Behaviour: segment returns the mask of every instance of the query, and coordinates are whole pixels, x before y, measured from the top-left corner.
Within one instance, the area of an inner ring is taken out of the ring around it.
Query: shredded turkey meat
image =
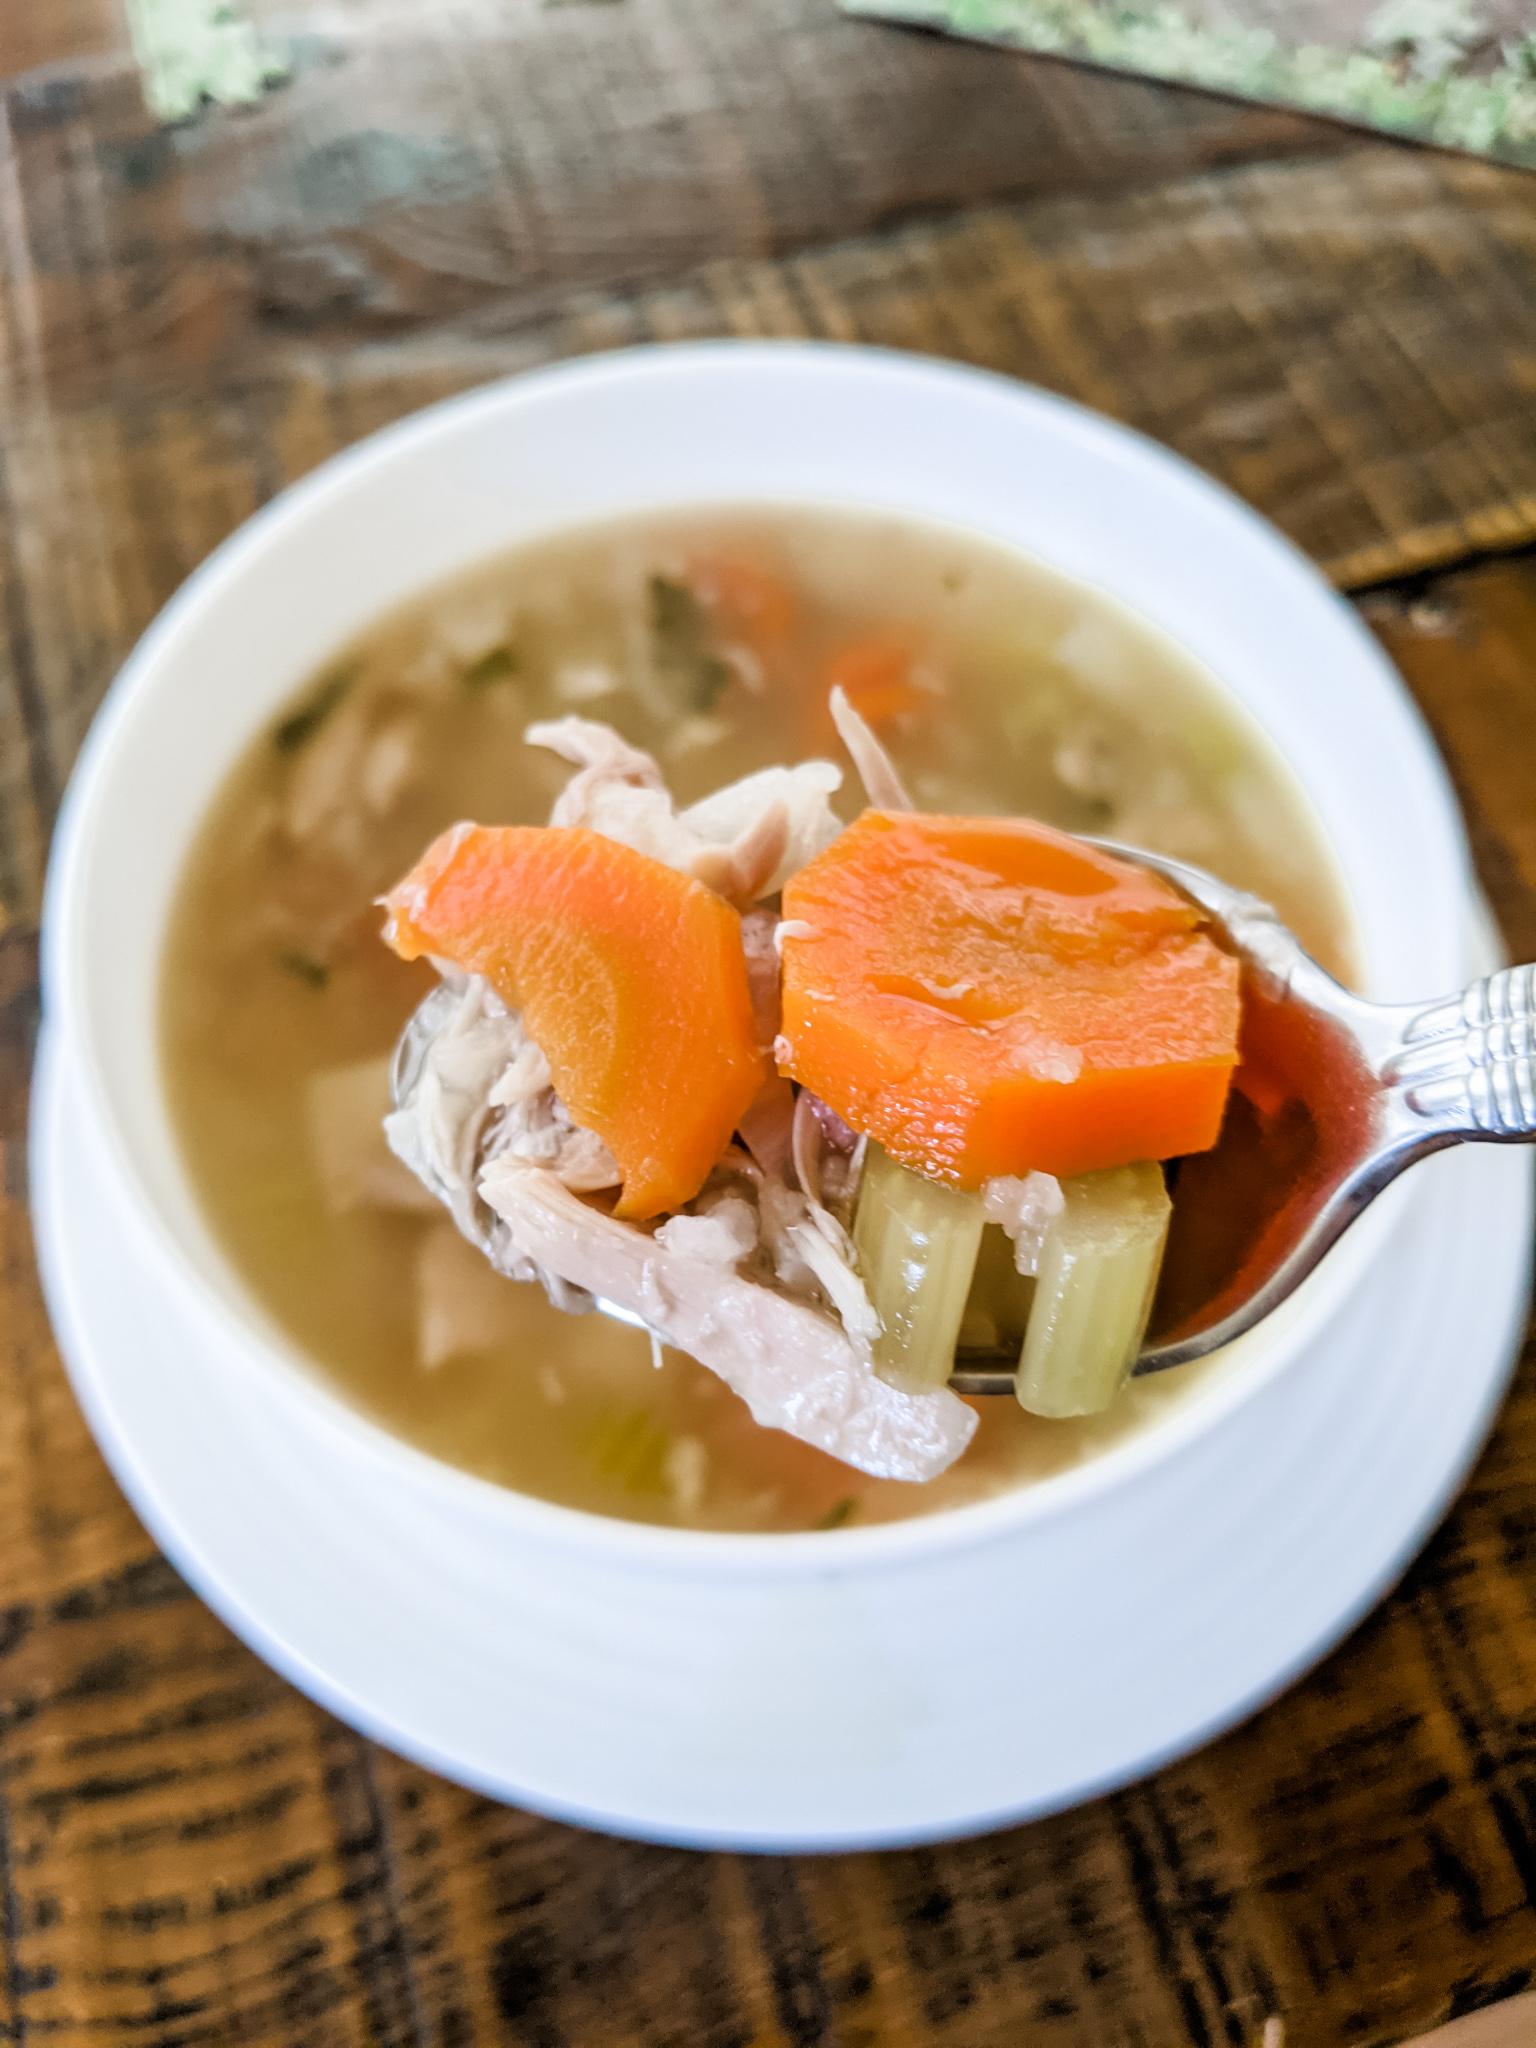
[[[476,1179],[484,1162],[499,1155],[549,1173],[551,1179],[585,1191],[617,1185],[622,1176],[599,1139],[574,1124],[551,1086],[547,1064],[527,1035],[519,1015],[506,1007],[482,978],[446,970],[441,984],[414,1013],[396,1058],[395,1109],[383,1122],[390,1149],[449,1212],[461,1233],[510,1279],[541,1281],[555,1306],[577,1313],[591,1308],[591,1297],[522,1255],[477,1193]]]
[[[783,1132],[766,1160],[736,1145],[727,1150],[697,1200],[653,1229],[616,1221],[579,1197],[616,1186],[619,1172],[600,1140],[575,1124],[551,1085],[547,1061],[484,979],[450,972],[408,1026],[397,1070],[398,1107],[384,1121],[390,1147],[449,1212],[461,1233],[510,1279],[541,1281],[557,1307],[583,1311],[599,1295],[712,1369],[748,1401],[754,1415],[880,1477],[927,1478],[961,1453],[974,1425],[974,1415],[945,1391],[920,1398],[900,1395],[873,1375],[869,1351],[880,1325],[856,1267],[848,1227],[863,1147],[825,1106],[783,1084]],[[432,1355],[441,1359],[447,1339],[433,1330]],[[727,1305],[710,1321],[706,1301],[716,1296]]]
[[[873,808],[886,811],[912,811],[915,807],[888,753],[870,726],[850,702],[844,690],[838,685],[829,694],[829,706],[834,723],[852,759]]]
[[[982,1192],[986,1220],[1001,1226],[1013,1244],[1016,1270],[1023,1276],[1036,1276],[1045,1239],[1050,1226],[1064,1208],[1064,1198],[1059,1181],[1047,1173],[1033,1171],[1024,1176],[999,1176],[984,1182]]]
[[[746,1400],[757,1422],[781,1429],[875,1476],[914,1480],[932,1478],[965,1450],[977,1417],[949,1391],[904,1395],[876,1377],[870,1357],[881,1326],[858,1269],[849,1231],[865,1146],[828,1107],[776,1074],[762,1088],[696,1199],[652,1226],[615,1220],[601,1199],[622,1177],[601,1139],[576,1123],[556,1092],[546,1058],[485,980],[445,968],[441,987],[416,1010],[397,1055],[387,1142],[500,1274],[540,1281],[558,1307],[608,1306],[705,1364]],[[529,727],[527,741],[553,750],[577,769],[553,805],[551,825],[588,827],[695,877],[738,906],[758,1046],[770,1052],[780,1033],[779,915],[762,903],[842,830],[828,800],[842,776],[826,761],[760,771],[679,813],[654,760],[606,726],[572,716]],[[844,704],[839,720],[873,800],[899,801],[900,788],[869,728]],[[428,1331],[434,1359],[460,1340],[457,1323]]]
[[[486,1167],[480,1188],[524,1258],[632,1314],[715,1372],[745,1400],[758,1424],[779,1428],[874,1476],[916,1482],[934,1477],[961,1455],[977,1425],[976,1413],[946,1390],[919,1396],[902,1394],[875,1376],[866,1354],[832,1317],[768,1286],[741,1279],[717,1242],[709,1257],[672,1249],[661,1237],[602,1215],[563,1187],[553,1175],[502,1159]]]
[[[548,822],[557,826],[582,826],[625,844],[705,883],[743,909],[783,888],[784,881],[832,842],[843,827],[827,800],[842,784],[841,770],[822,760],[758,771],[678,813],[656,762],[604,724],[570,716],[528,726],[526,742],[551,750],[580,770],[557,797]]]

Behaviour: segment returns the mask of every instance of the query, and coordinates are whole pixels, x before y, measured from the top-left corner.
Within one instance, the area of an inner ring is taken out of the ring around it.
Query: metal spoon
[[[1235,1092],[1217,1148],[1175,1164],[1173,1218],[1159,1289],[1135,1376],[1200,1359],[1251,1329],[1286,1299],[1384,1188],[1416,1160],[1449,1146],[1469,1141],[1520,1142],[1536,1138],[1536,966],[1501,969],[1454,996],[1406,1005],[1373,1005],[1343,987],[1315,962],[1269,907],[1193,867],[1104,839],[1090,842],[1162,875],[1212,916],[1215,937],[1243,963],[1243,1059],[1270,1075],[1277,1100],[1263,1117]],[[965,1394],[1013,1393],[1017,1358],[965,1353],[949,1382]]]
[[[1536,965],[1499,970],[1456,995],[1429,1003],[1378,1006],[1353,995],[1316,963],[1268,906],[1194,867],[1105,839],[1088,842],[1160,874],[1210,915],[1215,939],[1242,962],[1244,1065],[1267,1079],[1272,1101],[1263,1115],[1236,1089],[1215,1149],[1171,1164],[1173,1210],[1167,1252],[1136,1377],[1192,1362],[1250,1330],[1289,1296],[1383,1189],[1418,1158],[1469,1141],[1518,1142],[1536,1138]],[[1015,1393],[1016,1352],[963,1351],[948,1385],[966,1395]],[[392,1088],[397,1105],[408,1095],[439,1019],[437,992],[419,1007],[397,1046]],[[641,1328],[642,1320],[620,1306],[571,1291],[570,1307],[590,1306]],[[476,1230],[482,1249],[495,1259],[491,1238]]]

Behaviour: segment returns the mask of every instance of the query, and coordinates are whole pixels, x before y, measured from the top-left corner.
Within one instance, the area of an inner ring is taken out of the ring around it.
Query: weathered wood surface
[[[1258,2043],[1278,2015],[1291,2048],[1375,2047],[1465,2013],[1444,2048],[1512,2048],[1535,2037],[1536,1703],[1536,1348],[1470,1489],[1401,1588],[1316,1674],[1242,1729],[1144,1784],[1064,1816],[979,1842],[873,1858],[743,1859],[626,1846],[486,1804],[376,1750],[297,1696],[232,1639],[157,1557],[105,1472],[67,1390],[38,1293],[25,1212],[25,1115],[41,861],[61,781],[113,666],[170,590],[247,511],[337,447],[432,396],[558,354],[689,333],[811,332],[874,339],[992,364],[1080,395],[1180,446],[1286,524],[1342,581],[1368,582],[1533,532],[1536,184],[1279,116],[860,26],[810,0],[430,13],[355,0],[311,22],[294,85],[255,111],[156,136],[139,108],[113,7],[0,8],[0,69],[37,65],[6,94],[0,175],[0,863],[10,927],[0,938],[0,1654],[0,2029],[17,2042],[682,2045],[692,2048],[1155,2048]],[[1371,594],[1366,607],[1421,698],[1468,803],[1481,870],[1516,951],[1536,958],[1536,561],[1524,558]]]
[[[0,575],[15,684],[0,700],[0,902],[35,917],[48,827],[68,764],[114,664],[161,602],[214,542],[285,481],[371,427],[472,382],[570,353],[701,334],[819,335],[943,354],[1033,379],[1124,418],[1185,452],[1268,512],[1344,584],[1358,584],[1536,534],[1536,182],[1521,173],[1354,137],[1330,126],[846,20],[822,0],[765,0],[723,12],[710,0],[653,0],[548,10],[509,0],[490,28],[375,3],[337,11],[295,44],[294,81],[257,108],[171,131],[150,126],[125,58],[31,71],[6,95],[0,147]]]

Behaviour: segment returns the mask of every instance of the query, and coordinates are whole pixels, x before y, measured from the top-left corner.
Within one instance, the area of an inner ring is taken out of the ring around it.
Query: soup
[[[1205,1366],[1136,1382],[1104,1416],[1045,1422],[1003,1399],[978,1400],[979,1430],[959,1463],[923,1486],[871,1478],[752,1419],[743,1403],[703,1367],[600,1315],[565,1316],[535,1288],[496,1275],[383,1146],[388,1054],[435,975],[382,946],[376,900],[454,820],[542,823],[570,769],[522,739],[530,722],[573,714],[604,721],[656,756],[681,803],[761,767],[820,755],[847,766],[826,704],[829,678],[850,686],[924,811],[1030,816],[1194,861],[1270,901],[1321,961],[1348,976],[1349,928],[1330,858],[1306,800],[1264,737],[1188,656],[1110,599],[978,536],[868,513],[794,508],[634,518],[533,543],[409,604],[341,653],[244,756],[202,827],[172,919],[164,966],[163,1047],[167,1088],[190,1172],[227,1255],[267,1314],[339,1394],[430,1454],[519,1491],[608,1515],[695,1528],[768,1531],[859,1525],[938,1510],[1024,1484],[1098,1453],[1194,1395]],[[846,819],[859,808],[852,776],[833,803]]]

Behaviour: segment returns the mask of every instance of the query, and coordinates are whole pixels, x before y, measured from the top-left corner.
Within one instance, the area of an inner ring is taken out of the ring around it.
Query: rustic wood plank
[[[294,82],[249,114],[217,113],[174,133],[151,124],[130,67],[24,77],[5,95],[0,139],[0,904],[35,917],[47,834],[69,764],[109,674],[176,582],[253,506],[334,447],[440,394],[544,360],[606,347],[717,334],[808,334],[926,350],[1030,378],[1118,415],[1186,451],[1276,518],[1346,585],[1536,532],[1534,187],[1520,175],[1380,144],[1339,154],[1341,131],[855,22],[801,0],[721,13],[701,0],[628,0],[623,8],[505,9],[433,23],[361,0],[297,48]],[[1142,181],[1305,144],[1311,158]],[[1024,194],[934,221],[933,209]]]
[[[998,196],[1129,188],[1217,163],[1344,149],[1349,139],[1330,124],[1038,63],[843,18],[817,0],[772,0],[724,11],[703,0],[627,0],[623,6],[541,8],[535,0],[508,0],[498,8],[413,10],[380,5],[295,18],[290,81],[253,110],[216,112],[173,132],[150,121],[131,62],[15,80],[7,96],[26,189],[29,256],[46,304],[50,382],[56,402],[182,369],[164,347],[193,328],[208,355],[248,356],[286,333],[340,340],[521,322],[579,286],[625,291],[718,256],[768,255]]]
[[[1384,593],[1365,599],[1364,610],[1394,658],[1406,668],[1463,799],[1481,873],[1497,882],[1497,899],[1509,944],[1516,958],[1536,960],[1536,779],[1531,770],[1532,735],[1536,730],[1536,672],[1530,653],[1536,645],[1536,584],[1523,560],[1444,577],[1424,592]]]
[[[126,18],[119,0],[50,0],[46,6],[13,6],[0,11],[0,79],[49,67],[61,73],[80,64],[81,59],[122,56],[130,46]]]
[[[107,679],[147,620],[208,549],[278,487],[339,446],[411,409],[489,377],[595,349],[723,334],[810,335],[913,349],[980,364],[1063,391],[1172,443],[1272,515],[1345,586],[1536,531],[1536,414],[1529,401],[1536,298],[1536,214],[1506,191],[1522,174],[1372,147],[1323,163],[1254,166],[1129,196],[1079,197],[991,207],[779,258],[719,260],[640,293],[583,292],[499,336],[432,333],[356,348],[279,337],[246,363],[203,318],[204,299],[150,295],[150,330],[136,336],[132,295],[113,271],[26,269],[27,237],[16,229],[5,372],[15,404],[0,420],[0,583],[9,643],[0,654],[0,890],[15,915],[35,916],[48,826],[66,770]],[[101,314],[59,339],[38,307],[59,282],[90,287]],[[218,270],[205,287],[217,299],[229,280]]]

